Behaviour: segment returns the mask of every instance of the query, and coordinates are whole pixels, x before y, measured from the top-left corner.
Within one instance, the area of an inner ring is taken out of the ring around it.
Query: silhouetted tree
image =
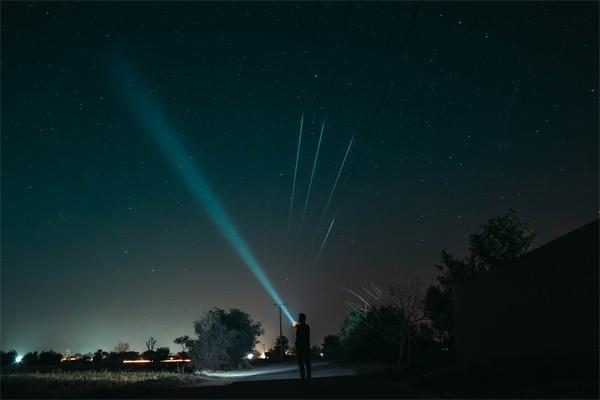
[[[393,304],[400,312],[402,316],[401,320],[405,325],[399,348],[399,353],[398,362],[400,366],[410,367],[412,359],[411,356],[411,341],[414,333],[416,332],[417,324],[425,319],[422,290],[418,278],[415,278],[414,280],[404,285],[394,284],[390,286],[389,293],[390,298],[389,303]],[[406,348],[406,357],[404,357],[404,352]]]
[[[127,352],[130,350],[130,346],[129,343],[121,342],[120,342],[115,346],[114,351],[114,352],[118,353],[122,353]]]
[[[167,347],[160,347],[156,349],[154,353],[154,357],[153,361],[158,362],[168,359],[170,353],[170,349]]]
[[[145,344],[147,348],[148,351],[153,351],[156,344],[156,340],[154,337],[150,337],[146,340]]]
[[[100,363],[108,358],[109,354],[108,352],[101,350],[103,349],[98,349],[93,355],[93,362],[98,364],[99,363]]]
[[[276,340],[274,346],[269,352],[275,357],[281,358],[281,354],[285,355],[286,351],[290,350],[289,349],[289,341],[287,337],[283,336],[279,336]]]
[[[4,368],[14,364],[16,361],[17,353],[15,350],[11,350],[6,352],[4,351],[0,351],[0,368]]]
[[[341,357],[342,353],[339,336],[333,335],[327,335],[324,339],[322,346],[322,351],[325,358],[332,359],[337,359]]]
[[[39,359],[39,363],[43,365],[54,365],[59,364],[63,356],[61,354],[51,350],[47,351],[44,351],[40,352],[38,357]]]
[[[35,351],[33,352],[29,352],[25,354],[21,362],[25,365],[38,365],[39,363],[39,358],[38,353],[39,352]]]
[[[440,272],[437,278],[439,284],[429,287],[425,299],[425,315],[430,319],[438,340],[453,353],[454,349],[454,330],[453,287],[471,278],[476,274],[499,267],[513,261],[528,251],[536,235],[529,225],[519,220],[515,211],[511,209],[505,215],[490,219],[485,223],[481,225],[481,232],[470,235],[469,255],[462,260],[458,260],[442,249],[442,263],[435,266]]]
[[[483,232],[470,235],[470,262],[477,266],[477,270],[488,270],[513,261],[528,251],[536,236],[534,232],[529,225],[519,220],[514,210],[510,209],[505,215],[497,218],[490,219],[481,226]]]
[[[362,362],[393,362],[398,360],[398,350],[407,325],[401,311],[393,305],[370,304],[368,308],[361,310],[353,309],[346,317],[341,329],[340,340],[346,359]]]
[[[453,336],[454,327],[453,308],[451,289],[439,286],[430,286],[426,293],[424,304],[424,311],[426,318],[431,321],[431,327],[433,331],[435,340],[439,342],[442,346],[449,347],[453,344],[449,342]]]
[[[178,337],[174,340],[174,343],[181,346],[182,350],[182,354],[185,353],[186,348],[187,344],[190,340],[190,337],[186,335]]]

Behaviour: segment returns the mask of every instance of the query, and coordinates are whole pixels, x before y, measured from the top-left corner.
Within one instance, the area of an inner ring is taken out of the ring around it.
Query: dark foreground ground
[[[598,382],[597,369],[584,368],[576,365],[530,366],[522,365],[509,368],[505,365],[483,368],[463,369],[452,367],[421,375],[411,375],[391,369],[357,373],[347,368],[321,363],[315,367],[315,378],[308,382],[297,380],[293,364],[282,365],[270,370],[255,369],[245,374],[230,376],[165,376],[157,379],[119,385],[89,385],[89,390],[82,391],[52,383],[46,385],[42,391],[34,389],[30,382],[7,379],[2,380],[2,398],[201,398],[598,398]]]

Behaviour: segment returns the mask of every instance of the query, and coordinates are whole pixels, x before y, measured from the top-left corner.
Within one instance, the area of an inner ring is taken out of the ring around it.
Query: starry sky
[[[173,348],[174,337],[193,333],[192,322],[210,307],[239,307],[264,324],[267,350],[278,333],[277,311],[273,302],[216,227],[115,86],[117,64],[128,61],[147,84],[147,94],[156,99],[197,169],[201,170],[292,314],[307,313],[315,344],[336,331],[348,310],[348,289],[406,281],[418,276],[425,287],[433,281],[441,248],[464,257],[470,235],[481,223],[512,208],[537,231],[536,247],[598,218],[598,2],[432,3],[285,3],[1,2],[2,220],[1,349],[85,352],[101,348],[109,351],[121,340],[142,351],[146,337],[155,336],[159,345]],[[318,223],[351,136],[354,140],[323,226]],[[302,231],[300,224],[322,121],[327,120]],[[304,127],[290,231],[288,218],[301,115]],[[315,259],[332,217],[336,219],[316,266]]]

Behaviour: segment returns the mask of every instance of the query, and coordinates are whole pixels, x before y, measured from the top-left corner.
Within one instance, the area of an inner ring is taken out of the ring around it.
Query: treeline
[[[324,341],[322,350],[326,358],[362,362],[394,363],[404,368],[429,369],[452,363],[455,359],[453,287],[478,274],[509,263],[529,250],[535,236],[529,225],[519,220],[514,210],[509,210],[505,215],[489,220],[481,226],[481,232],[470,235],[469,254],[461,260],[442,249],[441,264],[434,266],[439,272],[436,283],[424,290],[418,280],[402,285],[394,284],[382,289],[374,285],[357,292],[349,290],[354,300],[348,303],[351,309],[341,326],[338,334],[327,336]]]

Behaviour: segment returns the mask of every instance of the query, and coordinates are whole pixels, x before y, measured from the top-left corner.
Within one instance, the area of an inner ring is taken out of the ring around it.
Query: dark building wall
[[[487,363],[503,359],[535,357],[565,357],[598,360],[599,266],[599,253],[598,220],[525,254],[512,263],[481,274],[455,288],[456,349],[459,362],[467,364]]]

